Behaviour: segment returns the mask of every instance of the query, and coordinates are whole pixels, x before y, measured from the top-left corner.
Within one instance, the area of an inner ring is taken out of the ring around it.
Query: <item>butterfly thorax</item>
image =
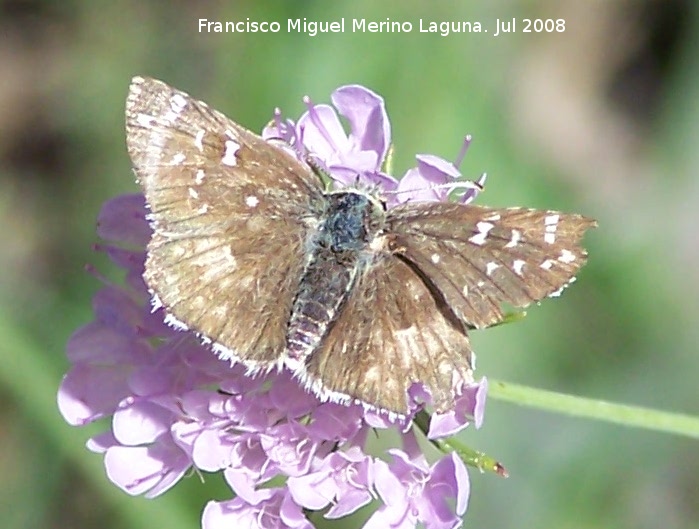
[[[385,215],[380,203],[364,193],[351,191],[326,194],[328,202],[325,216],[310,244],[309,255],[292,309],[287,332],[287,357],[294,363],[307,357],[316,350],[338,316],[351,290],[358,275],[377,255],[368,251],[371,243],[383,227]]]

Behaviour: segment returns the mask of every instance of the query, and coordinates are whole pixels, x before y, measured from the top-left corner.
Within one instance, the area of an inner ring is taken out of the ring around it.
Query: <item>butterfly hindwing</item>
[[[408,408],[406,392],[414,382],[423,382],[430,391],[435,409],[446,409],[453,401],[453,389],[457,382],[472,382],[471,363],[471,348],[465,328],[432,292],[410,265],[395,256],[388,255],[380,257],[361,271],[345,305],[320,347],[307,360],[304,374],[311,387],[315,381],[319,394],[342,399],[343,394],[378,408],[404,414]]]

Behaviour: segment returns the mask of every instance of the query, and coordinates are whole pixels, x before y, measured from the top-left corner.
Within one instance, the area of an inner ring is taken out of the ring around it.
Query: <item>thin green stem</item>
[[[476,468],[482,473],[487,471],[492,472],[502,477],[508,477],[508,472],[502,464],[492,457],[484,453],[471,448],[458,440],[455,436],[442,439],[433,439],[429,441],[442,452],[446,454],[454,452],[465,464]],[[427,437],[431,418],[429,414],[423,409],[418,412],[414,418],[414,423],[419,430]]]
[[[563,413],[573,416],[602,420],[617,424],[647,429],[699,439],[699,417],[676,413],[661,411],[637,406],[633,406],[575,396],[494,380],[489,380],[489,388],[488,397],[534,408]]]

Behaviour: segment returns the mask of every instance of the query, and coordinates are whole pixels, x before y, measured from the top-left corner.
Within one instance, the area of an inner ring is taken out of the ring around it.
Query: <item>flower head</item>
[[[282,120],[280,111],[276,112],[275,119],[263,132],[263,137],[281,139],[294,146],[299,157],[317,163],[333,180],[335,187],[357,187],[378,188],[388,207],[410,201],[447,201],[452,191],[463,190],[459,202],[466,203],[472,201],[483,187],[485,174],[476,183],[462,179],[457,165],[434,155],[417,155],[417,167],[408,170],[399,181],[383,171],[391,143],[391,130],[383,98],[367,88],[357,85],[339,87],[331,97],[334,106],[312,104],[309,98],[304,99],[308,109],[295,124],[292,120]],[[463,159],[471,139],[467,135],[459,160]],[[349,124],[350,134],[346,133],[339,116],[344,117]]]
[[[376,500],[381,505],[365,527],[413,527],[420,522],[431,528],[456,527],[467,506],[468,480],[462,461],[452,454],[443,457],[430,467],[417,448],[409,419],[397,423],[360,405],[322,402],[302,389],[286,370],[248,377],[244,365],[222,362],[194,334],[169,327],[165,307],[154,305],[142,276],[147,244],[151,234],[143,195],[124,195],[106,202],[99,216],[98,234],[108,242],[96,246],[126,273],[123,286],[107,282],[93,299],[94,320],[76,331],[67,344],[67,354],[72,366],[59,387],[58,408],[71,425],[84,425],[106,417],[111,419],[111,429],[89,440],[88,449],[104,455],[108,478],[129,494],[157,496],[176,484],[191,468],[209,472],[222,471],[235,497],[226,501],[211,501],[204,510],[202,522],[206,529],[235,526],[293,528],[313,527],[303,511],[324,511],[325,518],[341,518]],[[336,109],[350,124],[350,134],[346,134],[333,107],[308,103],[308,111],[295,123],[277,116],[274,124],[265,130],[265,138],[281,139],[302,158],[310,154],[331,176],[337,186],[379,186],[394,205],[407,200],[445,200],[459,175],[454,165],[434,156],[418,156],[418,167],[406,173],[407,184],[382,172],[390,141],[390,127],[382,98],[367,89],[355,85],[340,88],[331,96]],[[453,434],[473,420],[481,425],[486,385],[484,381],[463,387],[452,412],[434,416],[429,438]],[[370,430],[396,429],[402,440],[402,448],[391,450],[391,463],[366,451]],[[281,480],[284,485],[270,489],[269,480]],[[471,200],[479,186],[466,187]],[[423,391],[419,399],[430,402]]]

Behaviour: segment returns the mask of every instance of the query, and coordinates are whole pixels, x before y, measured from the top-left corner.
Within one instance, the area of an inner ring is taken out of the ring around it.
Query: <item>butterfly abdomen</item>
[[[287,354],[289,358],[296,360],[306,357],[316,349],[337,315],[346,297],[352,286],[355,273],[356,258],[352,260],[352,255],[337,255],[326,249],[319,249],[307,267],[301,281],[299,292],[294,302],[287,332]]]
[[[287,332],[287,357],[294,361],[305,358],[316,350],[338,315],[353,285],[358,271],[364,264],[362,257],[372,238],[375,228],[376,206],[368,196],[360,193],[343,192],[327,194],[328,208],[326,216],[317,233],[308,262],[301,279],[298,294],[294,302]]]

